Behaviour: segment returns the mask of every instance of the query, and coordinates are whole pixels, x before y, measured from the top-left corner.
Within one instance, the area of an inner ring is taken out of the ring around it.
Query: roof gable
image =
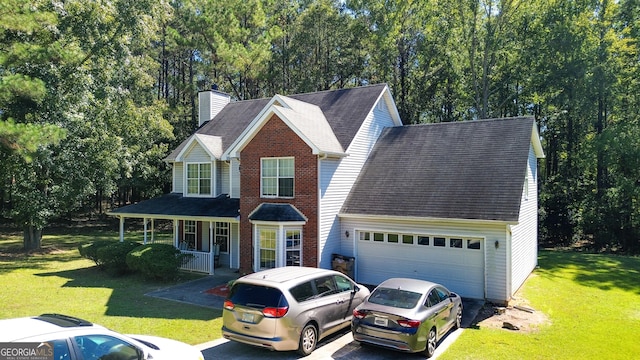
[[[382,133],[342,209],[341,214],[348,214],[453,219],[491,220],[513,222],[518,218],[529,152],[532,142],[532,129],[536,129],[534,118],[510,118],[408,126],[388,128]]]
[[[165,161],[184,161],[186,157],[196,144],[200,146],[210,157],[212,159],[220,159],[222,155],[222,148],[221,139],[216,136],[195,133],[185,141],[184,146],[174,150],[170,155],[165,158]]]
[[[332,129],[319,106],[284,96],[276,95],[272,99],[231,146],[227,151],[227,155],[231,157],[239,157],[239,152],[260,130],[264,125],[274,114],[280,119],[300,137],[312,150],[313,154],[328,154],[340,156],[344,156],[344,150],[336,138]]]
[[[283,108],[295,108],[294,100],[316,106],[320,109],[333,133],[335,138],[343,149],[347,149],[365,120],[379,100],[384,99],[389,107],[392,117],[397,124],[402,125],[389,89],[385,83],[367,86],[336,90],[331,90],[285,96],[277,95],[271,98],[231,102],[222,109],[215,118],[204,124],[195,133],[219,137],[221,146],[223,152],[227,151],[253,121],[273,105],[279,106]],[[174,161],[176,157],[188,143],[190,138],[180,144],[165,160],[170,162]],[[314,143],[320,141],[313,139]]]

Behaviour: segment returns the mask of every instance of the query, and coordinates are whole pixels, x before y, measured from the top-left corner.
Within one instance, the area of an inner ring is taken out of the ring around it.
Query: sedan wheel
[[[462,308],[460,305],[457,310],[455,326],[457,328],[461,328],[462,312]]]
[[[433,356],[434,355],[437,343],[436,338],[436,332],[435,328],[433,328],[429,331],[427,345],[425,352],[426,357],[429,358]]]
[[[304,327],[304,328],[301,334],[298,351],[301,355],[306,356],[310,355],[314,350],[316,346],[317,342],[317,330],[313,325],[309,324]]]

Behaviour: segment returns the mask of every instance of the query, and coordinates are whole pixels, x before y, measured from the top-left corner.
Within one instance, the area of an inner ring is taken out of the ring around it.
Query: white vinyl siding
[[[340,226],[336,226],[337,216],[357,178],[373,147],[385,127],[391,127],[395,125],[387,107],[376,105],[367,117],[346,151],[348,156],[338,160],[330,159],[320,160],[319,168],[320,196],[319,202],[320,206],[319,217],[319,268],[331,268],[332,253],[342,253],[341,243],[346,237],[344,231],[340,231]],[[378,102],[384,101],[383,96]]]
[[[210,155],[200,145],[197,141],[193,141],[189,150],[185,154],[183,158],[185,163],[194,162],[212,162]]]
[[[527,176],[528,186],[523,186],[524,191],[528,190],[528,194],[523,193],[521,199],[521,204],[519,218],[519,223],[511,228],[512,245],[511,256],[511,295],[517,291],[537,265],[537,244],[538,240],[537,227],[538,206],[537,191],[537,159],[532,147],[530,149],[527,166]]]
[[[231,159],[230,164],[230,172],[229,176],[230,188],[230,198],[240,198],[241,193],[240,182],[240,174],[239,161],[236,159]]]
[[[181,193],[185,192],[184,191],[184,164],[180,162],[177,162],[173,164],[173,187],[172,192]]]
[[[218,169],[216,179],[216,190],[214,195],[225,194],[230,194],[231,190],[230,177],[230,164],[226,162],[219,161],[215,163]]]

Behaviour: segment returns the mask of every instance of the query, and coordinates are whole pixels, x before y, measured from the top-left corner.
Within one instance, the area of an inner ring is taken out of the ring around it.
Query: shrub
[[[183,263],[188,257],[181,253],[180,250],[169,244],[149,244],[142,245],[131,251],[126,257],[126,262],[130,269],[141,272],[145,277],[150,279],[171,280],[177,277],[180,268]]]
[[[129,271],[126,261],[127,254],[134,249],[140,246],[139,242],[125,241],[123,242],[113,242],[110,244],[97,249],[96,253],[98,261],[101,262],[103,268],[110,274],[116,276],[121,275]]]
[[[102,266],[102,264],[99,260],[97,256],[97,250],[100,248],[114,243],[113,241],[105,240],[97,240],[90,243],[80,244],[78,247],[79,252],[82,257],[92,260],[97,266]]]

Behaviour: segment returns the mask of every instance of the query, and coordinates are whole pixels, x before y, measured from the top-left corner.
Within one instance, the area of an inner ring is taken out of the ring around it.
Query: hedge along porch
[[[124,241],[125,234],[125,223],[127,218],[143,219],[144,228],[144,243],[167,242],[155,238],[155,220],[170,220],[172,225],[172,236],[171,243],[183,253],[193,255],[192,259],[181,268],[185,270],[213,274],[216,267],[239,268],[238,248],[239,230],[238,201],[224,196],[213,198],[192,198],[173,193],[116,209],[108,214],[119,218],[119,233],[120,241]]]

